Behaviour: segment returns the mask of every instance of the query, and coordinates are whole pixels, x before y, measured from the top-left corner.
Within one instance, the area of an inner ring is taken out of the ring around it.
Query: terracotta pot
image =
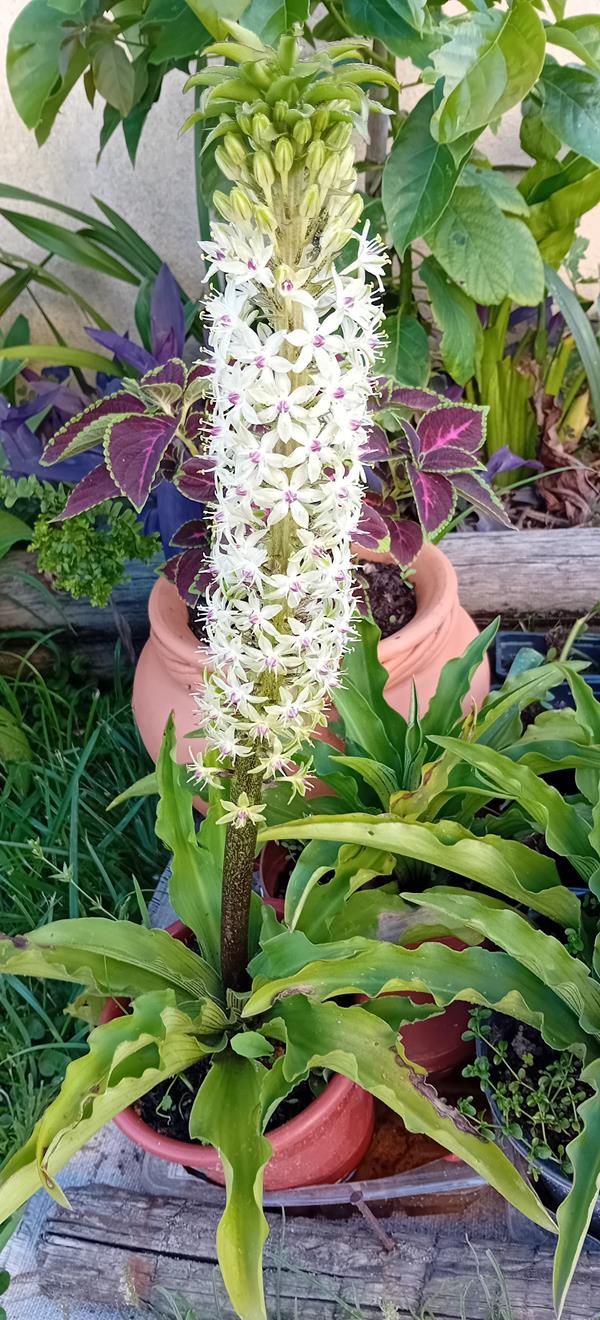
[[[138,661],[133,688],[133,711],[143,741],[151,757],[156,760],[169,713],[174,710],[178,759],[182,762],[189,760],[189,733],[195,728],[195,709],[193,693],[197,690],[208,661],[208,651],[198,643],[188,625],[187,609],[173,585],[161,576],[154,585],[149,600],[150,635]],[[422,711],[426,709],[446,661],[460,655],[477,634],[477,627],[459,604],[457,579],[453,566],[438,547],[426,544],[417,558],[414,577],[417,611],[413,619],[395,634],[380,643],[379,656],[389,675],[385,696],[391,705],[406,716],[409,709],[412,681],[414,677]],[[479,706],[489,690],[489,665],[486,658],[475,675],[471,687],[471,695]],[[372,556],[360,550],[361,557],[389,560],[389,556]],[[332,737],[324,730],[326,741],[333,741]]]
[[[379,645],[379,659],[390,675],[385,690],[386,700],[406,717],[410,703],[412,683],[414,678],[421,711],[425,710],[436,689],[441,671],[447,661],[460,656],[478,633],[477,626],[459,603],[457,578],[453,565],[438,547],[428,543],[424,545],[415,562],[413,579],[417,606],[413,619]],[[469,693],[479,707],[490,689],[490,665],[486,658],[474,676]],[[393,563],[392,556],[367,551],[356,547],[357,558],[373,562]]]
[[[273,1190],[340,1181],[354,1171],[370,1144],[374,1127],[374,1102],[372,1096],[342,1076],[336,1075],[320,1096],[298,1115],[267,1135],[274,1152],[265,1170],[264,1189]],[[225,1181],[219,1155],[215,1148],[160,1135],[138,1115],[133,1107],[128,1107],[113,1120],[121,1131],[145,1151],[169,1162],[202,1171],[212,1180],[222,1185]],[[124,1004],[109,999],[102,1010],[101,1021],[106,1023],[124,1012]],[[191,933],[180,922],[176,922],[167,929],[175,938],[184,939]]]
[[[450,1004],[439,1016],[406,1025],[399,1034],[409,1059],[425,1068],[431,1080],[439,1079],[460,1068],[473,1057],[473,1043],[462,1041],[462,1035],[467,1029],[471,1005],[461,1002]],[[429,941],[442,944],[459,951],[467,947],[463,942],[453,937],[437,937]],[[433,1003],[433,996],[410,992],[410,998],[417,1003]]]

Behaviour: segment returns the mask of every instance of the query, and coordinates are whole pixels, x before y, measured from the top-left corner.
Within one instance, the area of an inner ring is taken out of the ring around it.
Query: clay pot
[[[385,695],[391,705],[406,716],[409,709],[413,677],[423,713],[436,688],[442,668],[447,661],[460,655],[477,634],[477,627],[459,603],[457,579],[453,566],[438,547],[426,544],[416,559],[414,580],[417,605],[415,617],[396,633],[380,643],[379,656],[389,675]],[[133,688],[133,711],[143,741],[151,757],[156,761],[169,713],[174,710],[178,759],[182,762],[189,760],[189,733],[195,728],[195,708],[193,696],[202,680],[202,671],[208,663],[208,651],[199,644],[188,626],[187,610],[174,585],[161,576],[154,585],[149,600],[150,635],[138,661]],[[489,665],[486,658],[472,680],[471,695],[479,706],[489,690],[490,678]],[[390,561],[390,556],[372,555],[360,549],[360,557]]]
[[[277,916],[281,920],[284,914],[285,899],[278,893],[281,878],[290,867],[290,860],[289,855],[283,847],[276,842],[268,842],[262,850],[259,857],[259,875],[264,901],[273,908]]]
[[[374,1127],[374,1102],[372,1096],[342,1076],[336,1075],[321,1094],[299,1114],[267,1135],[274,1153],[265,1170],[264,1186],[267,1191],[340,1181],[354,1171],[370,1144]],[[224,1186],[225,1181],[220,1158],[215,1148],[160,1135],[141,1118],[131,1105],[113,1120],[121,1131],[143,1150],[166,1161],[203,1172],[212,1180]],[[102,1010],[101,1021],[106,1023],[124,1012],[124,1004],[109,999]],[[190,933],[181,922],[176,922],[167,929],[176,939],[186,939]]]
[[[420,1022],[415,1022],[403,1027],[399,1034],[409,1060],[425,1067],[430,1081],[442,1078],[459,1069],[473,1057],[473,1042],[462,1040],[462,1035],[467,1029],[471,1006],[463,1002],[455,1002],[447,1007],[440,1015]],[[453,937],[435,937],[432,941],[460,951],[467,947],[463,942]],[[433,997],[427,994],[410,992],[410,998],[417,1003],[433,1003]]]
[[[422,548],[415,562],[413,579],[417,608],[413,619],[379,644],[379,659],[390,675],[384,692],[389,704],[404,715],[408,716],[413,678],[415,683],[421,712],[425,711],[436,689],[442,669],[448,660],[459,657],[478,633],[476,625],[460,604],[457,578],[453,565],[438,547],[427,542]],[[486,657],[474,676],[469,693],[479,707],[489,691],[490,685],[489,663]],[[362,548],[356,548],[357,557],[370,562],[393,563],[391,555],[366,551]]]

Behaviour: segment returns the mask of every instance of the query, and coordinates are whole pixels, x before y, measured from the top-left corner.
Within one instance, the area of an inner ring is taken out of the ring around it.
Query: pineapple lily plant
[[[0,973],[56,978],[84,987],[72,1010],[95,1022],[106,996],[130,1000],[124,1014],[91,1030],[88,1053],[69,1065],[62,1088],[25,1145],[0,1174],[0,1221],[41,1187],[64,1200],[55,1176],[99,1127],[161,1083],[204,1059],[207,1071],[193,1102],[189,1135],[219,1149],[228,1199],[218,1235],[219,1261],[233,1307],[242,1320],[265,1320],[261,1259],[268,1227],[262,1209],[262,1178],[272,1150],[264,1130],[280,1102],[314,1069],[325,1069],[356,1082],[401,1115],[409,1130],[427,1133],[479,1171],[519,1209],[550,1231],[554,1221],[504,1154],[436,1095],[398,1043],[398,1028],[456,998],[513,1011],[544,1029],[550,992],[545,980],[511,953],[494,955],[478,947],[478,929],[464,952],[429,943],[417,949],[365,937],[333,938],[329,924],[355,891],[394,866],[396,821],[367,820],[329,866],[305,872],[283,926],[252,890],[254,856],[265,813],[263,788],[284,777],[286,792],[304,792],[311,765],[304,749],[334,688],[355,612],[349,549],[361,510],[362,466],[371,372],[379,346],[381,253],[366,228],[354,233],[360,214],[351,132],[364,121],[369,102],[360,84],[387,76],[362,64],[351,40],[301,60],[294,37],[285,36],[275,51],[233,24],[229,41],[212,49],[234,63],[197,75],[208,87],[199,113],[215,118],[220,166],[234,187],[214,200],[222,216],[205,251],[220,284],[209,300],[213,408],[209,452],[216,497],[205,620],[215,668],[198,702],[204,746],[193,767],[211,806],[197,834],[187,771],[175,763],[172,727],[168,728],[157,770],[159,796],[157,831],[173,852],[171,901],[197,942],[199,953],[167,933],[102,918],[53,923],[24,936],[0,938]],[[552,990],[552,1037],[568,1044],[577,1021],[573,1007]],[[430,990],[437,1002],[421,1006],[386,990]],[[572,925],[577,912],[566,893],[557,919]],[[347,260],[340,254],[354,235],[358,250]],[[468,928],[477,926],[469,910],[457,918]],[[442,909],[445,926],[456,925],[456,914]]]

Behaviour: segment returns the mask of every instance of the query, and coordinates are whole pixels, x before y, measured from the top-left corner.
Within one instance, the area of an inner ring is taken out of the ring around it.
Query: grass
[[[126,916],[140,922],[143,897],[151,893],[166,858],[154,835],[154,799],[137,799],[107,817],[106,808],[112,797],[151,768],[132,720],[129,686],[118,660],[110,689],[100,692],[94,682],[86,681],[52,639],[45,638],[45,651],[55,656],[55,668],[51,676],[41,676],[33,661],[40,638],[32,638],[31,652],[18,663],[14,678],[0,677],[0,930],[12,936],[65,916]],[[23,1141],[60,1083],[66,1064],[84,1050],[87,1027],[64,1011],[78,991],[57,982],[24,981],[5,976],[0,982],[0,1011],[4,1026],[0,1041],[0,1167]],[[11,638],[0,638],[0,651],[10,652]]]

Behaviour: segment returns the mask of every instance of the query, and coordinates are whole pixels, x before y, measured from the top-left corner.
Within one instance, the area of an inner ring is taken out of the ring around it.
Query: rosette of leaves
[[[425,540],[439,540],[451,522],[459,499],[510,527],[510,522],[499,499],[491,487],[480,454],[485,442],[486,409],[462,403],[454,403],[425,388],[394,387],[383,381],[368,447],[362,459],[370,470],[369,490],[355,542],[371,550],[389,551],[400,566],[407,566],[413,561]],[[406,511],[413,504],[419,521],[406,516]],[[390,438],[385,429],[397,432]]]
[[[200,363],[188,369],[181,359],[174,358],[144,374],[140,381],[125,381],[125,388],[91,405],[59,430],[45,448],[42,463],[46,467],[98,447],[103,459],[75,486],[59,518],[71,518],[115,498],[126,498],[139,514],[155,490],[163,483],[171,483],[189,500],[201,503],[212,494],[213,484],[207,460],[202,455],[202,438],[206,420],[206,399],[209,371]],[[198,520],[188,521],[172,539],[181,552],[168,561],[168,574],[187,603],[193,603],[202,585],[200,579],[205,531],[200,509]]]

